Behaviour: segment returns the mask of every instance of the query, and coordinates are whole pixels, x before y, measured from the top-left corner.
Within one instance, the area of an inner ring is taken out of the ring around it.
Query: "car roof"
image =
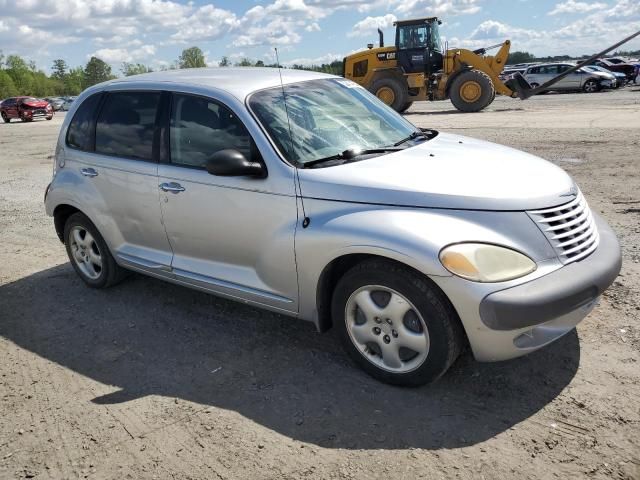
[[[341,78],[331,75],[302,70],[261,67],[215,67],[211,68],[184,69],[154,72],[116,79],[102,85],[117,85],[153,82],[210,87],[225,91],[243,100],[252,92],[281,85],[281,78],[283,84],[287,84],[317,79]]]

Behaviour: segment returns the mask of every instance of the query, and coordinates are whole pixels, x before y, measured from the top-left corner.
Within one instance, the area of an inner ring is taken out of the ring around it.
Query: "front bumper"
[[[517,357],[541,348],[569,332],[590,313],[595,306],[601,293],[613,283],[621,268],[621,254],[619,244],[613,231],[600,217],[593,214],[600,236],[599,246],[592,254],[578,262],[571,263],[528,282],[488,293],[474,309],[470,302],[461,302],[457,305],[456,299],[451,299],[459,313],[475,356],[478,361],[499,361]]]

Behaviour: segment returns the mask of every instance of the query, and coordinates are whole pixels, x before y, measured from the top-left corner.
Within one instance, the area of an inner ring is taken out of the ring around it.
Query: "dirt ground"
[[[0,478],[218,479],[249,478],[378,479],[640,478],[640,87],[630,87],[622,91],[593,94],[545,95],[523,102],[499,97],[483,114],[452,113],[450,103],[414,105],[406,116],[417,125],[491,140],[529,151],[559,164],[574,176],[595,211],[600,212],[618,233],[624,256],[623,272],[592,314],[573,332],[554,344],[526,357],[497,364],[479,364],[466,352],[439,383],[419,389],[399,389],[376,382],[357,369],[341,351],[334,333],[318,334],[311,325],[142,276],[135,276],[107,291],[90,291],[75,275],[43,209],[43,194],[51,174],[53,151],[62,115],[49,122],[0,124],[0,442]]]

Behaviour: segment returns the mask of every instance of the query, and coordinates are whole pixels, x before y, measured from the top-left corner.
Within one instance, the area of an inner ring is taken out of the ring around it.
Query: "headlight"
[[[445,247],[440,253],[440,260],[443,266],[453,274],[475,282],[498,282],[510,280],[521,277],[530,273],[536,269],[536,264],[527,256],[511,249],[495,245],[478,243],[462,243]]]

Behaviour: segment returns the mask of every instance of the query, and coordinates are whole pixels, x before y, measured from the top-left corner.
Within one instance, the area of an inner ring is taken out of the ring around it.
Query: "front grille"
[[[551,208],[527,212],[550,241],[561,261],[565,264],[579,260],[591,254],[597,247],[599,243],[599,235],[593,217],[586,201],[579,191],[577,197],[573,200],[565,204]]]

